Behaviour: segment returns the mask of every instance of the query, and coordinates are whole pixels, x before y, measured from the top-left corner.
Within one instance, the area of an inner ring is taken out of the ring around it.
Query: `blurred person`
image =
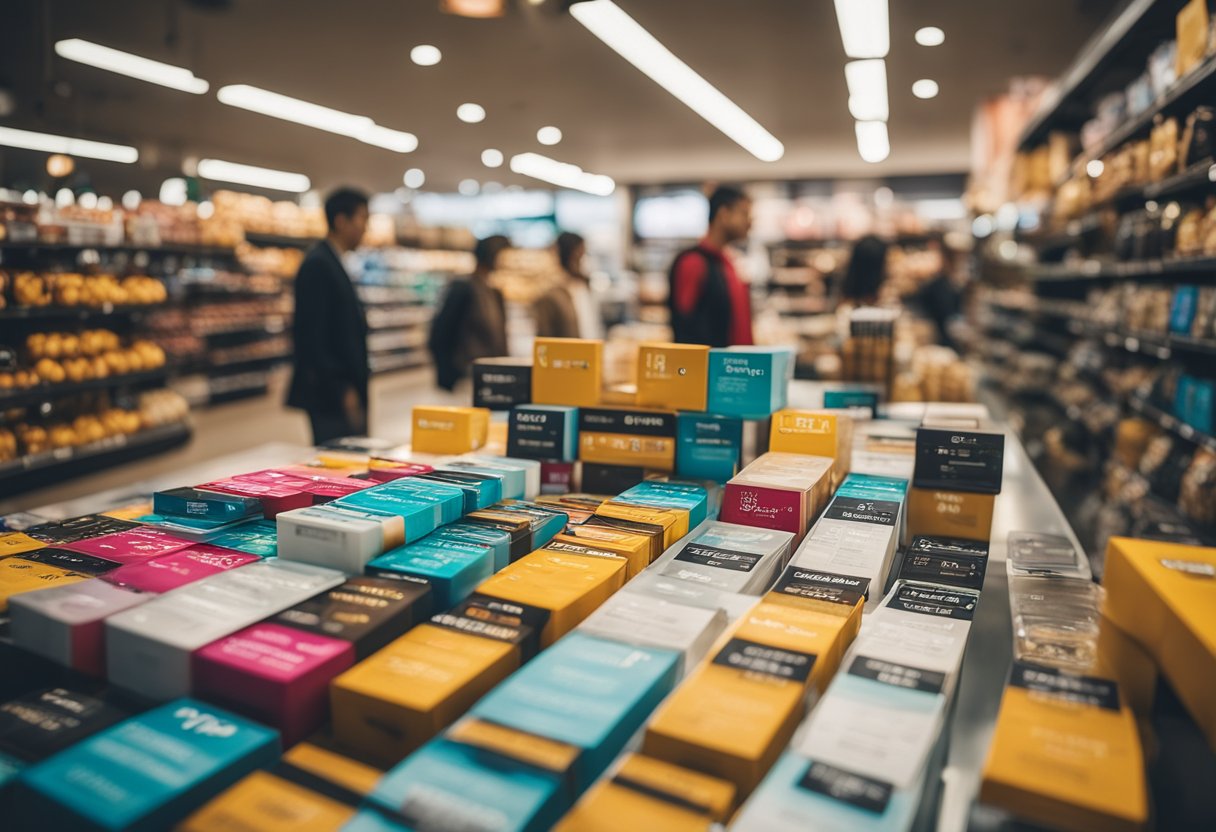
[[[557,237],[555,248],[563,280],[538,298],[533,307],[537,336],[594,339],[603,339],[604,329],[599,305],[590,289],[590,278],[586,275],[583,263],[586,256],[586,244],[583,236],[570,232],[563,232]]]
[[[500,254],[510,246],[508,238],[502,235],[493,235],[478,241],[474,249],[475,269],[471,275],[450,284],[440,307],[432,322],[428,343],[435,365],[438,387],[451,392],[469,374],[472,361],[479,358],[502,356],[507,354],[505,302],[501,292],[488,282],[496,267]]]
[[[840,293],[841,303],[856,307],[861,306],[876,305],[879,301],[882,288],[887,278],[888,243],[874,235],[867,235],[860,238],[854,245],[846,271],[841,284]]]
[[[963,311],[963,294],[960,281],[962,277],[958,252],[939,240],[936,245],[941,255],[941,265],[937,273],[922,284],[907,300],[936,326],[939,343],[958,352],[960,345],[954,335],[955,325],[960,322]]]
[[[718,186],[709,197],[709,227],[705,236],[696,246],[677,255],[669,272],[669,303],[674,342],[704,344],[715,347],[754,344],[749,287],[740,277],[726,249],[728,245],[745,240],[750,232],[752,201],[742,190],[731,186]]]
[[[293,373],[286,404],[307,412],[315,445],[345,436],[366,435],[368,428],[368,391],[370,375],[367,347],[367,324],[363,305],[341,259],[344,254],[358,247],[366,231],[369,218],[367,194],[355,189],[342,187],[329,195],[324,205],[328,231],[325,239],[311,248],[302,261],[294,284]]]

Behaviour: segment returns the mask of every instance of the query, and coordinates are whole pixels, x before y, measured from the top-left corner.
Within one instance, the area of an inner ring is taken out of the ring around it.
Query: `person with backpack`
[[[714,347],[749,345],[754,344],[748,284],[741,280],[726,249],[729,245],[745,240],[750,232],[752,201],[742,190],[731,186],[718,186],[709,198],[709,225],[706,235],[697,245],[678,254],[669,271],[669,305],[674,342],[679,343],[704,344]]]

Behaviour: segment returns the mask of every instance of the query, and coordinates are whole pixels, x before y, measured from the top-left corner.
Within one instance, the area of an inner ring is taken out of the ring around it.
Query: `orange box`
[[[536,404],[551,404],[573,406],[594,406],[600,403],[602,382],[603,342],[596,340],[553,338],[536,338],[534,343],[532,381],[532,402]]]
[[[704,411],[707,407],[709,346],[666,343],[642,343],[639,348],[637,370],[637,401],[638,405],[690,411]]]
[[[411,449],[417,453],[440,454],[459,454],[481,449],[486,443],[490,420],[490,410],[483,408],[444,406],[414,406],[412,413]]]
[[[834,491],[849,472],[853,440],[853,420],[849,415],[823,410],[806,410],[784,409],[772,414],[769,451],[828,457],[833,459],[832,487]]]
[[[970,492],[937,490],[911,487],[908,492],[906,533],[909,539],[918,535],[954,537],[986,542],[990,540],[996,495]]]

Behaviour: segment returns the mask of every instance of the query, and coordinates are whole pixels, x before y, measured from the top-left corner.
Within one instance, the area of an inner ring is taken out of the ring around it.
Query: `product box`
[[[406,542],[411,542],[431,532],[440,525],[460,519],[464,512],[464,492],[459,488],[438,483],[420,481],[417,476],[378,485],[335,501],[332,505],[336,507],[380,512],[400,516],[404,521]]]
[[[596,510],[595,516],[602,519],[625,522],[662,531],[662,548],[668,548],[688,533],[689,529],[688,512],[684,510],[625,504],[609,500],[599,506]]]
[[[543,547],[555,536],[564,531],[569,521],[569,516],[564,510],[528,501],[507,500],[493,507],[496,511],[510,515],[522,515],[528,518],[532,525],[532,545],[537,548]]]
[[[644,537],[649,541],[650,561],[654,561],[661,555],[666,547],[663,543],[667,537],[666,528],[661,524],[651,523],[617,517],[601,515],[597,513],[581,526],[570,527],[569,532],[578,536],[583,536],[582,530],[587,529],[604,528],[612,532],[629,534]]]
[[[27,535],[50,545],[63,546],[91,538],[132,529],[138,527],[138,523],[102,515],[85,515],[64,520],[32,526],[24,531]]]
[[[558,495],[567,493],[574,489],[577,477],[577,462],[544,461],[541,466],[541,493],[548,495]]]
[[[1053,669],[1015,661],[1001,703],[981,785],[980,801],[1035,823],[1066,828],[1129,832],[1145,828],[1148,812],[1143,753],[1134,714],[1121,702],[1116,682],[1095,677],[1074,675]]]
[[[743,437],[743,421],[739,418],[709,414],[680,412],[677,417],[676,473],[683,477],[725,482],[737,473],[741,462]]]
[[[918,488],[914,486],[908,492],[906,533],[910,537],[923,536],[960,538],[986,542],[990,539],[996,494]]]
[[[440,469],[429,473],[416,475],[411,479],[414,484],[432,482],[460,489],[464,496],[462,514],[488,507],[502,499],[502,477],[466,471]]]
[[[603,464],[581,462],[579,466],[579,487],[586,492],[598,494],[617,494],[645,481],[650,474],[663,472],[653,472],[643,466]]]
[[[331,737],[327,733],[316,735],[308,740],[285,750],[275,772],[278,776],[326,794],[336,796],[345,803],[351,798],[360,800],[370,793],[384,774],[383,770],[350,757],[346,751],[337,747]]]
[[[554,832],[614,832],[621,829],[660,829],[666,832],[709,832],[715,823],[726,823],[734,800],[734,786],[728,782],[638,754],[625,755],[616,771],[592,787],[554,828]]]
[[[708,409],[711,413],[753,419],[763,419],[786,406],[789,379],[793,376],[794,350],[784,347],[731,347],[710,350],[708,369]]]
[[[13,782],[21,770],[53,755],[127,718],[127,712],[102,699],[76,690],[54,687],[28,693],[0,705],[0,793]]]
[[[216,521],[229,522],[263,515],[263,508],[260,499],[192,488],[178,488],[153,494],[153,513],[166,517],[186,517]]]
[[[968,492],[994,495],[999,493],[1002,485],[1005,438],[1004,433],[988,431],[968,431],[921,427],[916,432],[915,466],[912,485],[917,489]]]
[[[509,410],[517,405],[530,403],[532,391],[532,361],[528,358],[512,357],[476,358],[471,366],[474,407],[495,410]]]
[[[278,554],[282,559],[341,569],[347,573],[360,574],[368,562],[382,553],[405,543],[406,537],[404,518],[399,515],[334,505],[327,505],[285,512],[277,517]],[[420,512],[425,508],[429,518],[433,518],[433,508],[419,507]]]
[[[541,463],[533,459],[507,456],[467,455],[448,461],[447,466],[452,467],[471,467],[475,470],[487,469],[491,471],[500,473],[504,476],[503,499],[533,499],[540,494],[540,473]]]
[[[123,566],[105,575],[106,581],[122,588],[147,593],[164,593],[184,586],[197,580],[259,561],[258,556],[205,544],[194,544],[188,548]]]
[[[275,560],[259,562],[210,576],[106,619],[106,654],[107,676],[111,683],[151,699],[165,700],[191,691],[191,653],[204,646],[342,583],[345,577],[335,570]]]
[[[672,509],[688,512],[688,529],[694,529],[709,517],[709,490],[704,486],[693,483],[658,480],[647,480],[617,495],[614,502],[624,504]]]
[[[578,407],[528,404],[514,407],[509,414],[507,452],[512,457],[542,460],[571,461],[577,458],[578,446]]]
[[[789,560],[793,538],[792,533],[712,521],[699,527],[694,534],[677,544],[674,551],[664,555],[659,573],[676,579],[699,584],[726,592],[760,595],[770,587],[776,576]]]
[[[1150,719],[1160,674],[1153,654],[1103,615],[1100,619],[1097,646],[1098,660],[1096,673],[1104,678],[1110,678],[1118,682],[1123,699],[1139,720]]]
[[[532,518],[517,512],[513,513],[492,508],[468,514],[464,521],[471,525],[502,532],[510,536],[509,561],[517,560],[535,549],[532,532],[533,525]]]
[[[276,624],[293,627],[317,635],[343,640],[352,643],[356,662],[360,661],[383,647],[429,616],[434,605],[429,584],[362,576],[350,577],[340,585],[281,612],[269,621]]]
[[[252,554],[263,558],[276,557],[278,552],[277,522],[272,520],[260,520],[242,525],[238,528],[214,537],[212,542],[215,546]]]
[[[395,460],[372,458],[369,462],[369,469],[367,475],[368,481],[374,483],[383,483],[406,477],[432,472],[435,468],[428,464],[413,462],[404,462]]]
[[[912,541],[904,556],[898,577],[905,580],[977,590],[982,589],[988,559],[989,545],[987,541],[934,537],[918,535]]]
[[[104,559],[119,564],[138,563],[149,557],[162,555],[188,548],[195,544],[192,541],[175,537],[160,530],[146,527],[137,527],[132,529],[83,540],[67,545],[72,550]]]
[[[7,557],[37,550],[47,545],[46,543],[21,532],[0,533],[0,558]]]
[[[105,668],[104,641],[104,622],[106,617],[138,605],[153,597],[149,594],[123,589],[99,579],[91,579],[13,596],[10,602],[10,634],[15,645],[64,666],[94,677],[104,676]]]
[[[631,570],[636,574],[652,562],[655,539],[654,534],[644,534],[589,522],[588,523],[569,527],[565,534],[555,537],[553,542],[564,541],[582,544],[611,551],[624,558],[631,565],[627,566],[627,577],[633,577],[628,574]]]
[[[637,401],[639,405],[690,411],[705,411],[707,406],[708,384],[709,348],[703,345],[664,343],[644,343],[639,346],[637,365]]]
[[[512,536],[510,532],[482,524],[461,521],[440,527],[428,537],[437,540],[453,540],[461,543],[482,545],[489,548],[491,557],[492,571],[497,572],[511,562]]]
[[[614,464],[631,464],[663,471],[674,471],[675,458],[676,414],[670,411],[615,408],[585,407],[580,409],[578,416],[578,437],[579,459],[585,463]]]
[[[73,571],[30,559],[41,550],[28,552],[22,556],[13,556],[0,560],[0,613],[4,613],[8,608],[10,597],[25,593],[42,590],[55,586],[78,582],[93,577],[86,573]]]
[[[832,472],[833,490],[839,485],[849,473],[853,441],[853,418],[840,412],[784,409],[773,414],[771,421],[769,451],[827,457],[834,459]]]
[[[18,828],[155,830],[169,828],[207,800],[258,767],[269,765],[279,756],[276,732],[192,699],[180,699],[113,726],[26,770],[20,780],[29,797],[17,802],[23,812]]]
[[[281,512],[313,505],[313,494],[291,485],[232,477],[199,485],[200,490],[244,497],[258,501],[262,508],[262,513],[265,518],[272,519]]]
[[[625,580],[630,580],[644,569],[649,563],[649,550],[624,550],[620,548],[601,546],[589,541],[584,541],[570,535],[558,535],[543,547],[544,550],[593,557],[601,557],[611,559],[625,558]]]
[[[490,412],[487,408],[444,406],[428,406],[418,405],[413,408],[412,417],[411,447],[415,452],[437,454],[458,454],[474,451],[485,446],[489,424]]]
[[[194,695],[279,730],[284,745],[293,745],[319,728],[328,715],[328,687],[331,680],[354,664],[354,648],[350,642],[263,621],[204,646],[193,654],[192,667]]]
[[[425,581],[430,587],[436,609],[446,609],[460,602],[494,572],[494,554],[490,547],[479,543],[458,541],[450,538],[435,538],[430,534],[419,541],[391,550],[369,562],[366,569],[368,575],[390,578],[403,575]]]
[[[800,541],[814,520],[827,504],[831,491],[831,473],[833,462],[830,458],[769,452],[761,456],[728,482],[724,488],[720,520],[727,522],[791,532]]]
[[[335,832],[354,816],[356,811],[352,806],[265,771],[255,771],[206,804],[177,827],[177,832],[230,832],[235,829],[250,832],[290,829],[294,832]]]
[[[65,547],[49,546],[20,555],[20,560],[92,576],[110,574],[120,566],[119,561],[76,551]]]
[[[1103,615],[1155,657],[1160,668],[1212,746],[1216,750],[1216,549],[1117,537],[1109,540],[1103,582],[1106,592]]]
[[[628,587],[607,600],[576,629],[576,633],[619,642],[681,652],[683,658],[682,669],[691,667],[701,660],[726,627],[726,617],[723,609],[689,606],[631,591]]]
[[[317,469],[266,470],[239,475],[239,479],[245,482],[260,483],[299,490],[311,495],[314,503],[325,503],[373,486],[375,482],[340,476],[332,473],[327,474]]]
[[[595,406],[599,403],[602,384],[603,342],[595,340],[556,338],[535,338],[533,350],[532,383],[532,402],[538,404],[570,405],[578,407]]]

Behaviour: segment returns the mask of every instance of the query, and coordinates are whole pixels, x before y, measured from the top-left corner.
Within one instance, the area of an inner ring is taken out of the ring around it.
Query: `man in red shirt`
[[[742,190],[728,186],[718,186],[709,199],[709,229],[697,246],[677,254],[669,273],[669,305],[675,342],[706,344],[715,347],[753,344],[749,288],[739,277],[726,249],[728,245],[744,240],[750,231],[752,201]]]

